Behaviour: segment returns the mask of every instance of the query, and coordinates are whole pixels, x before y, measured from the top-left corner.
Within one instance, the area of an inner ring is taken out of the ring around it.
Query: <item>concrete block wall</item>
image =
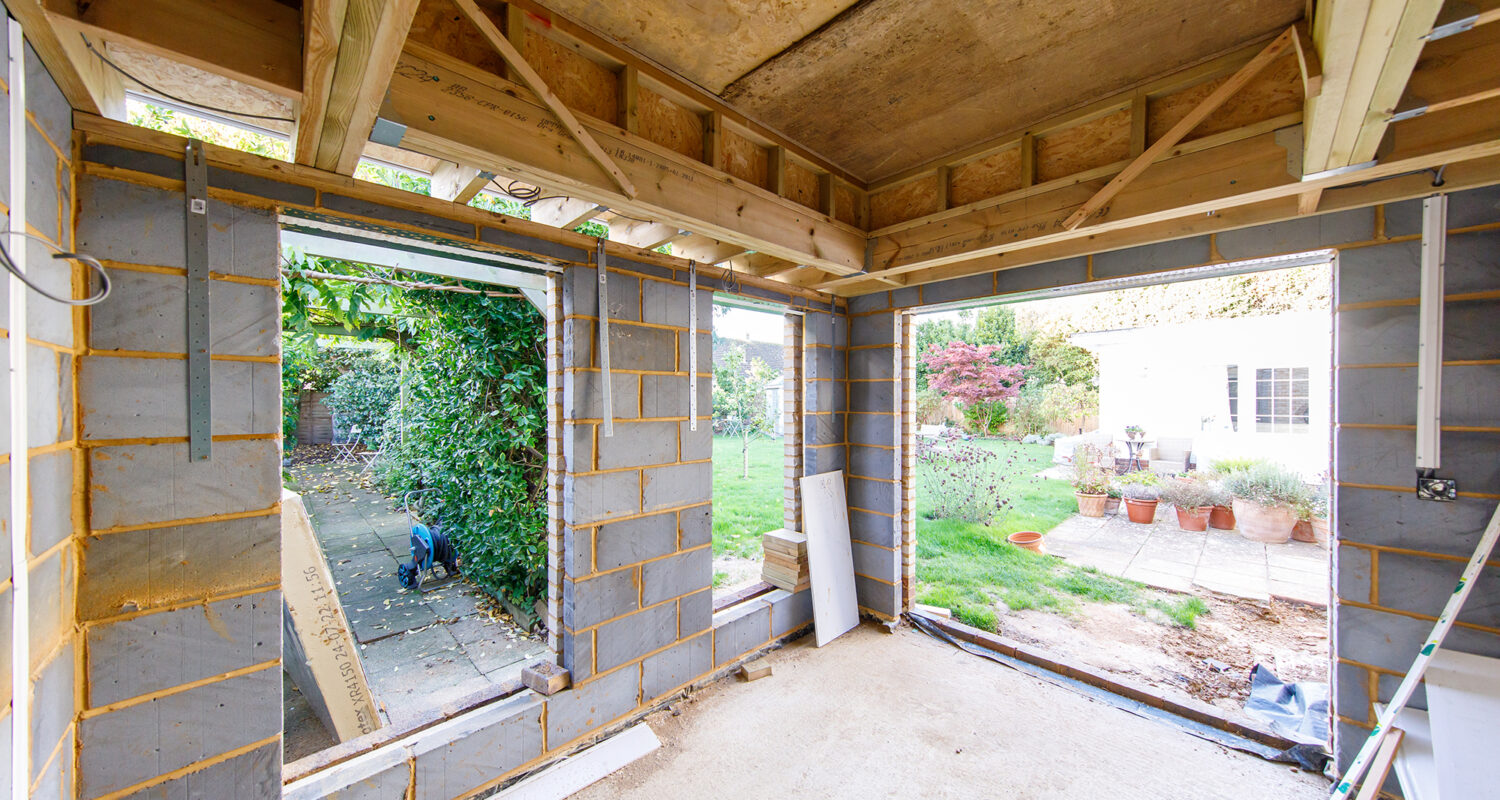
[[[902,520],[905,491],[901,469],[904,432],[901,409],[904,368],[903,340],[904,314],[893,310],[881,310],[849,315],[847,458],[846,484],[857,596],[862,611],[884,618],[894,618],[901,613]]]
[[[205,463],[187,459],[185,197],[175,190],[84,175],[78,182],[77,247],[103,260],[115,280],[112,295],[87,313],[86,354],[80,359],[78,397],[82,442],[87,454],[88,512],[79,555],[77,618],[81,629],[78,798],[121,795],[187,796],[230,775],[238,781],[240,797],[275,797],[280,774],[280,417],[278,227],[273,211],[209,201],[213,453]]]
[[[1450,195],[1442,388],[1442,475],[1457,479],[1461,495],[1454,504],[1418,501],[1413,494],[1416,409],[1417,312],[1420,242],[1407,240],[1342,251],[1336,278],[1336,518],[1338,541],[1336,708],[1339,764],[1348,764],[1367,737],[1373,721],[1370,703],[1388,701],[1440,612],[1500,498],[1500,345],[1494,326],[1500,318],[1500,186]],[[1493,561],[1475,582],[1470,598],[1445,644],[1446,648],[1500,658],[1500,566]],[[1385,206],[1383,217],[1386,233],[1404,237],[1421,232],[1420,200]],[[1425,708],[1425,695],[1419,690],[1413,704]]]
[[[803,316],[803,362],[804,378],[802,386],[803,432],[802,475],[812,475],[846,468],[846,415],[848,391],[847,355],[848,351],[848,316],[837,312],[809,311]]]

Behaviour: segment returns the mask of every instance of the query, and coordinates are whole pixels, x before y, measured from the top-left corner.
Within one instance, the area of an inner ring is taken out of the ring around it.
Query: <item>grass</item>
[[[1005,540],[1009,533],[1028,530],[1045,533],[1077,511],[1071,487],[1066,481],[1034,478],[1034,474],[1051,465],[1051,447],[985,439],[975,443],[1000,455],[998,469],[1006,472],[1011,511],[992,526],[955,519],[929,519],[932,503],[919,470],[917,493],[917,556],[918,602],[949,608],[962,623],[996,632],[999,602],[1013,610],[1036,609],[1067,615],[1077,613],[1086,602],[1121,603],[1157,622],[1191,628],[1207,608],[1197,597],[1184,598],[1150,589],[1145,585],[1011,546]]]
[[[712,548],[715,555],[732,555],[755,560],[762,559],[761,535],[783,526],[783,443],[781,439],[759,438],[751,440],[749,478],[742,478],[743,468],[741,441],[738,437],[715,436],[713,440],[713,459]]]

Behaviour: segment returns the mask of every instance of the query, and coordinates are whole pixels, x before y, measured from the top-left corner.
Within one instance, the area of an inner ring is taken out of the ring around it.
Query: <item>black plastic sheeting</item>
[[[1307,682],[1285,683],[1263,664],[1257,664],[1251,671],[1251,690],[1245,706],[1246,713],[1267,722],[1272,732],[1298,744],[1284,752],[1279,760],[1293,761],[1310,770],[1322,772],[1330,757],[1325,749],[1329,734],[1329,691],[1327,683]]]

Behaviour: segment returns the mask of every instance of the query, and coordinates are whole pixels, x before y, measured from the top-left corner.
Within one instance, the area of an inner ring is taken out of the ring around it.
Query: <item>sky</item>
[[[723,309],[717,313],[713,324],[715,333],[724,338],[768,342],[781,342],[784,334],[784,324],[782,315],[765,312],[752,311],[738,308],[718,307]]]

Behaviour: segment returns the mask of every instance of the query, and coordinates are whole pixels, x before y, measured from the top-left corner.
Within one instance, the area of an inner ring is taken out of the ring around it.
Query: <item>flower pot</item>
[[[1205,532],[1209,523],[1213,506],[1208,506],[1186,509],[1174,506],[1180,528],[1186,531]]]
[[[1269,543],[1283,543],[1289,540],[1293,528],[1297,521],[1296,513],[1290,509],[1280,506],[1268,506],[1241,499],[1236,497],[1233,501],[1233,509],[1239,530],[1244,537],[1251,540]]]
[[[1088,494],[1075,492],[1080,514],[1086,517],[1100,517],[1104,516],[1105,504],[1108,498],[1107,494]]]
[[[1329,544],[1330,540],[1330,527],[1328,518],[1313,518],[1310,524],[1312,532],[1314,536],[1314,541],[1325,546]]]
[[[1215,529],[1222,530],[1233,530],[1236,526],[1236,521],[1234,513],[1232,509],[1226,506],[1214,505],[1210,513],[1209,520],[1209,525]]]
[[[1147,524],[1153,524],[1156,510],[1159,500],[1137,500],[1125,497],[1125,503],[1129,519],[1132,523]]]
[[[1042,534],[1032,531],[1023,531],[1010,534],[1007,538],[1008,542],[1024,549],[1041,554],[1045,554]]]
[[[1293,527],[1291,535],[1292,540],[1300,542],[1313,543],[1317,541],[1313,532],[1310,520],[1298,520]]]
[[[1117,513],[1121,502],[1121,498],[1115,497],[1108,497],[1105,506],[1105,514],[1113,514]]]

